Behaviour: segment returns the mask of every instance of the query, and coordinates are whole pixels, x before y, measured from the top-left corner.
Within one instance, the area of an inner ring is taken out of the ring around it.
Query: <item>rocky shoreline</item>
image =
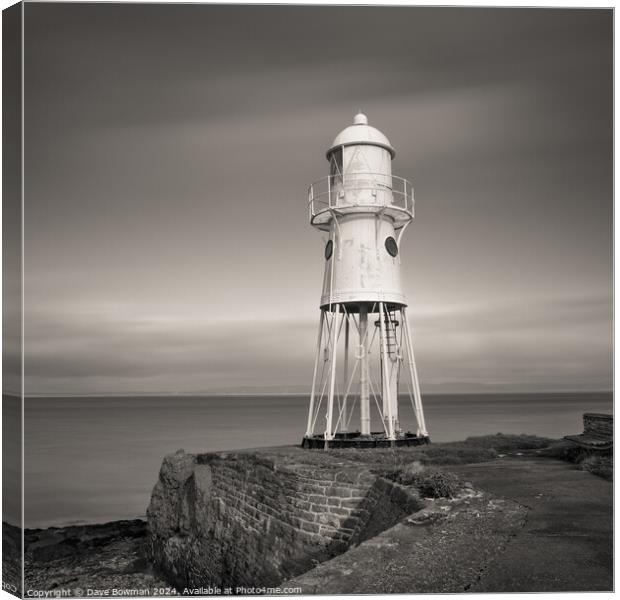
[[[67,590],[70,596],[86,595],[88,590],[92,596],[112,595],[112,590],[162,589],[171,587],[155,574],[146,559],[144,552],[147,530],[147,522],[137,519],[91,525],[29,529],[24,530],[26,576],[24,589],[38,592]],[[3,568],[14,574],[19,572],[19,546],[20,529],[3,522]]]

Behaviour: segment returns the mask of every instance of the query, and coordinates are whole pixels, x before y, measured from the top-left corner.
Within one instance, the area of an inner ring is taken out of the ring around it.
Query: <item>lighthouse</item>
[[[379,130],[369,125],[367,117],[360,112],[354,118],[354,122],[337,135],[326,154],[330,175],[310,185],[308,192],[309,222],[324,235],[324,271],[312,385],[306,429],[302,444],[304,448],[384,447],[429,443],[413,349],[412,330],[407,317],[407,303],[401,287],[401,249],[404,232],[414,217],[414,194],[411,182],[392,174],[391,165],[396,153],[387,137]]]

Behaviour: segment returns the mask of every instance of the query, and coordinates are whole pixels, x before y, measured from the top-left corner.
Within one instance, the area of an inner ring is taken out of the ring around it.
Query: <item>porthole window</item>
[[[396,257],[398,254],[398,246],[395,239],[391,236],[386,238],[385,243],[385,247],[387,251],[392,257]]]
[[[327,243],[325,247],[325,251],[324,252],[326,261],[327,260],[329,260],[332,255],[333,251],[333,241],[330,239]]]

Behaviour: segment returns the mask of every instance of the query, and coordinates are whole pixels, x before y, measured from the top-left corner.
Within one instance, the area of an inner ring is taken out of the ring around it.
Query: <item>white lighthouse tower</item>
[[[385,134],[368,124],[368,118],[360,112],[354,117],[354,123],[338,134],[326,154],[331,168],[327,177],[309,187],[309,217],[311,225],[327,234],[324,252],[325,265],[312,389],[306,431],[302,444],[305,448],[401,446],[429,443],[413,351],[411,329],[407,320],[406,301],[401,288],[401,242],[404,231],[414,217],[413,186],[406,180],[391,174],[391,163],[396,153]],[[415,431],[404,429],[399,413],[399,391],[408,397],[410,423],[414,423]]]

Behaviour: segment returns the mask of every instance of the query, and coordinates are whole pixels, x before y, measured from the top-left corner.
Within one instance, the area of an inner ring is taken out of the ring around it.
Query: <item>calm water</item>
[[[26,400],[25,446],[26,527],[40,527],[73,523],[96,522],[143,516],[164,454],[183,448],[192,451],[244,448],[299,443],[305,427],[307,396],[245,396],[241,397],[200,397],[54,398]],[[428,427],[433,441],[450,441],[487,433],[527,433],[556,437],[581,432],[583,411],[612,412],[612,393],[585,394],[485,395],[426,395],[424,401]],[[405,426],[413,427],[412,419],[403,419]],[[407,406],[403,399],[401,411],[408,415]]]

